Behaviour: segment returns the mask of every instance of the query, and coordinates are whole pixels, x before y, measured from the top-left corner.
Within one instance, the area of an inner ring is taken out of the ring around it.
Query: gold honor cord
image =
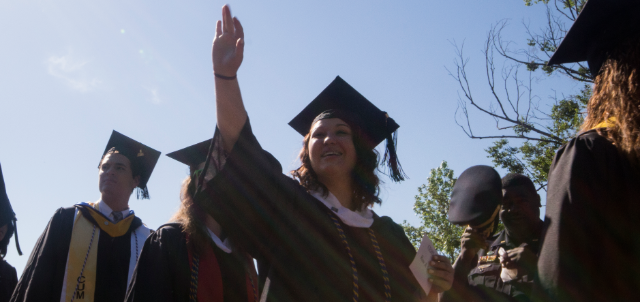
[[[344,231],[336,215],[329,211],[328,213],[337,229],[341,240],[349,257],[352,271],[353,283],[353,293],[354,295],[352,301],[357,302],[359,301],[359,282],[358,273],[354,259]],[[369,227],[369,233],[382,273],[384,284],[385,302],[391,302],[391,292],[389,274],[376,237],[374,232]]]
[[[498,205],[489,219],[483,223],[477,226],[473,226],[469,225],[468,227],[473,228],[471,229],[479,230],[489,225],[494,222],[499,212],[501,205]],[[482,235],[487,238],[492,234],[494,226],[490,226],[492,227],[483,230]]]

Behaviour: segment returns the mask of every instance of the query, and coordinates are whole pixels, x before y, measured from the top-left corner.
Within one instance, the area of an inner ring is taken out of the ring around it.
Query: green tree
[[[418,193],[415,197],[414,211],[421,220],[421,225],[416,227],[404,221],[402,225],[408,237],[416,249],[418,248],[424,235],[427,234],[433,243],[435,248],[439,253],[448,257],[453,263],[460,251],[460,238],[465,228],[450,223],[447,218],[451,193],[456,180],[453,170],[449,169],[447,162],[444,160],[438,168],[432,169],[426,183],[418,188]]]
[[[457,57],[454,70],[449,70],[450,75],[459,83],[461,91],[458,101],[459,106],[456,112],[456,122],[471,139],[495,139],[492,146],[486,149],[495,166],[513,172],[527,175],[538,185],[538,189],[546,189],[549,168],[556,150],[577,134],[582,123],[586,106],[591,94],[591,76],[587,67],[582,63],[566,64],[550,67],[546,65],[587,0],[524,0],[526,6],[540,4],[546,7],[546,27],[539,30],[532,30],[526,25],[523,37],[525,48],[514,47],[514,42],[504,39],[502,32],[508,25],[508,21],[502,20],[491,27],[483,50],[488,87],[491,97],[489,101],[476,99],[472,93],[467,71],[468,58],[463,55],[463,46],[456,46]],[[534,91],[534,84],[556,73],[583,84],[579,93],[566,96],[554,96],[551,103],[541,101]],[[480,113],[495,122],[497,133],[478,134],[474,133],[470,116],[470,109]],[[527,75],[523,80],[522,71]]]

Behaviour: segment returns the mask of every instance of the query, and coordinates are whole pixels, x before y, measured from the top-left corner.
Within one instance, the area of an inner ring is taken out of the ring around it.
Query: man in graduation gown
[[[549,301],[637,301],[640,296],[640,243],[635,232],[640,211],[640,97],[638,89],[640,85],[640,0],[589,0],[549,62],[549,65],[586,61],[594,81],[593,92],[588,104],[586,118],[582,128],[583,132],[557,151],[550,169],[544,225],[546,230],[539,256],[538,271],[542,298]]]
[[[56,211],[34,248],[21,278],[11,299],[12,302],[75,301],[123,301],[131,277],[144,242],[151,232],[129,208],[129,198],[134,189],[138,188],[138,198],[150,198],[146,186],[160,153],[115,131],[114,130],[99,164],[99,187],[102,199],[94,203],[80,203],[68,208],[61,208]]]

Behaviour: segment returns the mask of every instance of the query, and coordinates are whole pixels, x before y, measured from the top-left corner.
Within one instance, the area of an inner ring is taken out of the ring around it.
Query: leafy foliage
[[[418,248],[424,235],[427,234],[433,243],[438,253],[447,256],[453,263],[460,250],[460,238],[465,228],[450,223],[447,218],[450,199],[453,187],[456,181],[453,170],[449,169],[447,162],[444,160],[438,168],[432,169],[426,183],[418,188],[418,193],[415,197],[414,211],[423,223],[419,227],[412,226],[405,221],[402,225],[407,235],[414,246]]]
[[[546,131],[559,138],[559,141],[536,141],[528,140],[524,142],[519,146],[511,145],[509,140],[505,138],[495,141],[492,146],[486,149],[486,150],[496,167],[501,167],[513,173],[527,174],[538,186],[538,189],[545,188],[549,169],[556,151],[561,145],[567,142],[577,134],[584,119],[583,114],[589,99],[591,91],[590,86],[585,84],[580,94],[559,101],[551,107],[549,118],[551,122],[545,127]],[[519,132],[514,126],[514,130],[517,134]]]
[[[524,174],[530,177],[537,185],[539,189],[545,189],[549,169],[556,150],[577,134],[583,121],[587,103],[591,95],[591,75],[586,65],[578,63],[547,66],[548,60],[555,51],[566,34],[567,30],[584,6],[587,0],[523,0],[526,6],[540,4],[546,7],[546,27],[532,32],[527,26],[525,37],[527,49],[512,49],[512,43],[504,39],[502,33],[508,22],[503,20],[492,26],[487,38],[483,52],[485,56],[486,75],[489,89],[493,98],[487,106],[473,97],[466,69],[468,59],[463,56],[462,47],[457,48],[456,70],[450,73],[459,84],[461,89],[456,121],[466,134],[473,139],[496,139],[491,147],[485,149],[496,167],[501,167],[511,172]],[[532,85],[541,79],[535,74],[547,76],[558,74],[584,84],[578,94],[560,98],[556,97],[550,106],[541,106]],[[473,108],[494,120],[499,134],[476,135],[471,124],[469,108]],[[495,53],[506,65],[501,69],[496,67]],[[522,69],[528,73],[528,79],[524,81],[518,71]],[[458,114],[462,114],[466,122],[458,123]]]

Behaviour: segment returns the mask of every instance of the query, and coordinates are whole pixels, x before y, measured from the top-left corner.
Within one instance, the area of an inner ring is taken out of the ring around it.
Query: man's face
[[[540,210],[540,196],[525,186],[514,186],[504,189],[503,190],[503,203],[501,207],[499,215],[506,228],[511,232],[517,232],[528,231],[533,229],[537,224],[539,220]]]
[[[139,176],[133,177],[131,166],[129,159],[123,155],[115,153],[112,153],[105,156],[101,163],[99,171],[99,188],[101,193],[116,196],[129,196],[132,192],[134,188],[138,186],[139,182]]]

